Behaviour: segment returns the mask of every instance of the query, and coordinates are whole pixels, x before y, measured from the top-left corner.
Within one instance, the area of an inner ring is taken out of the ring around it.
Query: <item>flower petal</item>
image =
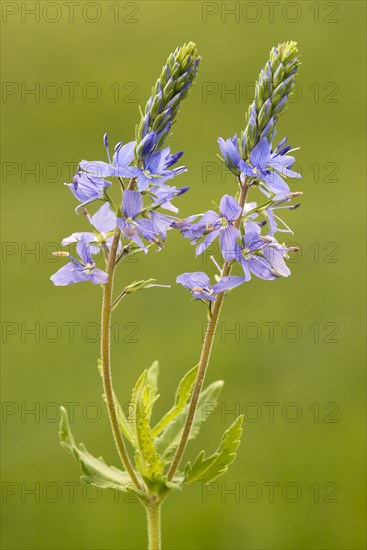
[[[239,163],[239,168],[244,175],[250,176],[254,176],[256,175],[252,167],[248,165],[245,161],[241,160]]]
[[[251,272],[256,276],[265,280],[273,280],[277,278],[277,277],[274,273],[270,268],[271,267],[267,260],[258,256],[252,255],[248,261],[248,266]]]
[[[268,187],[272,192],[282,197],[286,195],[290,194],[290,189],[286,182],[281,178],[277,172],[271,172],[267,173],[262,173],[260,178]]]
[[[199,243],[196,249],[196,256],[197,256],[201,255],[216,238],[220,233],[221,229],[219,228],[210,232],[201,243]]]
[[[101,161],[87,161],[83,160],[80,164],[80,166],[82,169],[99,177],[107,177],[111,176],[111,169],[112,169],[111,165],[105,162]]]
[[[236,241],[240,234],[239,230],[232,225],[228,225],[226,228],[221,230],[220,235],[220,247],[223,258],[227,261],[231,261],[231,260],[235,259],[235,249]]]
[[[246,281],[246,277],[244,276],[227,276],[222,278],[219,282],[215,284],[212,288],[215,294],[234,288],[241,285],[242,284]]]
[[[101,233],[106,234],[114,229],[116,225],[116,216],[112,210],[109,203],[106,203],[94,214],[90,220],[91,224]]]
[[[131,141],[122,146],[123,147],[118,148],[113,157],[113,163],[114,167],[125,167],[131,163],[134,157],[134,148],[136,143],[135,141]]]
[[[94,284],[106,284],[108,281],[108,274],[101,270],[97,268],[94,268],[92,273],[91,276],[91,282]]]
[[[126,190],[123,194],[123,213],[126,218],[135,218],[139,214],[143,207],[143,199],[141,193],[137,191]]]
[[[210,288],[210,280],[208,276],[205,272],[191,272],[187,273],[183,273],[176,278],[176,282],[191,290],[196,287],[205,288]]]
[[[261,171],[266,169],[269,164],[270,160],[271,151],[271,147],[266,138],[264,136],[252,150],[250,154],[250,160],[252,165],[257,168]]]
[[[240,216],[241,212],[241,207],[233,197],[229,195],[224,195],[221,200],[219,208],[221,215],[229,221],[234,222]]]
[[[82,266],[77,265],[73,262],[69,262],[56,272],[50,279],[55,286],[65,286],[77,283],[86,281],[87,277],[84,271]]]

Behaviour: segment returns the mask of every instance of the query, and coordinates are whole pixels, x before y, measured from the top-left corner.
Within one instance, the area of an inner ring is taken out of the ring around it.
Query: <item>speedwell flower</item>
[[[81,204],[76,209],[76,211],[87,204],[94,201],[105,198],[104,193],[104,189],[111,186],[112,183],[102,178],[79,170],[73,178],[73,182],[65,185],[70,188],[74,195]]]
[[[220,235],[220,246],[222,254],[225,260],[229,259],[228,252],[233,250],[233,243],[239,235],[239,230],[232,224],[237,220],[241,213],[241,208],[235,199],[228,195],[224,195],[221,200],[219,207],[219,214],[212,210],[207,211],[198,222],[182,230],[183,236],[191,239],[195,242],[204,235],[206,235],[205,239],[197,246],[196,253],[197,256],[203,253],[216,238]]]
[[[107,157],[109,162],[99,161],[88,161],[84,160],[80,163],[80,167],[84,170],[99,177],[130,177],[131,166],[129,169],[129,167],[134,157],[134,153],[135,141],[128,142],[124,145],[120,141],[115,147],[113,156],[111,161],[108,143],[108,136],[106,132],[104,136],[104,144],[106,149]]]
[[[246,281],[246,277],[242,276],[230,276],[224,277],[217,283],[211,286],[210,280],[206,273],[202,272],[195,272],[191,273],[184,273],[176,278],[176,282],[181,284],[186,288],[190,290],[194,299],[199,299],[204,300],[215,301],[217,294],[234,288],[240,285]]]
[[[176,162],[181,155],[181,153],[171,155],[169,146],[165,149],[153,152],[144,158],[142,167],[128,167],[129,177],[137,178],[137,184],[139,191],[145,191],[151,186],[159,186],[164,184],[168,180],[188,170],[183,166],[171,169],[172,164]]]
[[[68,252],[56,252],[55,255],[67,257],[70,259],[70,262],[55,273],[50,279],[54,284],[56,286],[65,286],[79,282],[90,281],[94,284],[106,284],[108,280],[108,274],[97,268],[92,256],[91,248],[88,241],[88,235],[83,235],[77,244],[76,248],[77,252],[80,257],[80,260],[70,256]]]
[[[251,280],[251,273],[260,278],[267,280],[273,280],[281,276],[289,277],[290,271],[284,261],[284,257],[286,249],[277,243],[273,237],[262,237],[260,234],[260,226],[254,222],[247,222],[245,225],[245,234],[240,245],[237,241],[234,244],[234,250],[232,258],[241,264],[244,272],[246,281]]]
[[[241,158],[238,145],[238,139],[237,134],[232,137],[225,140],[222,138],[218,138],[218,143],[225,162],[229,169],[236,175],[240,175],[239,165]]]
[[[138,218],[143,208],[143,198],[140,192],[136,191],[126,190],[123,194],[122,217],[117,218],[117,225],[120,229],[124,237],[133,240],[146,254],[148,250],[141,237],[151,242],[154,240],[154,229],[152,221],[145,218]]]
[[[251,165],[242,160],[239,162],[239,167],[243,175],[257,179],[264,183],[267,189],[274,194],[280,199],[285,197],[291,193],[290,188],[279,174],[280,171],[283,176],[294,177],[302,177],[298,174],[290,170],[289,166],[293,164],[295,160],[293,157],[276,152],[272,152],[270,144],[266,138],[262,138],[250,153],[250,161]]]
[[[66,246],[72,243],[79,242],[84,235],[87,239],[91,246],[92,253],[99,253],[99,246],[93,246],[93,243],[98,244],[105,243],[109,245],[112,238],[112,233],[116,225],[116,216],[112,210],[109,203],[105,203],[92,217],[86,215],[92,227],[94,228],[95,232],[76,232],[67,237],[62,240],[62,245]]]

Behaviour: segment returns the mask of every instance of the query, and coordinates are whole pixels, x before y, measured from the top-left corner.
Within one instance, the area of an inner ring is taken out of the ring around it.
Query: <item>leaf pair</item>
[[[187,416],[189,402],[198,371],[198,365],[190,370],[181,380],[176,391],[174,403],[167,413],[151,428],[152,409],[158,398],[158,381],[159,367],[158,362],[154,362],[151,367],[143,372],[133,388],[127,417],[114,395],[115,405],[122,435],[129,441],[133,448],[136,468],[151,491],[163,495],[170,489],[181,490],[183,485],[198,482],[208,483],[226,472],[230,463],[235,459],[240,440],[243,416],[239,417],[224,434],[218,450],[207,458],[202,450],[191,465],[190,461],[186,466],[183,474],[178,473],[172,482],[168,482],[164,471],[167,464],[169,464],[180,441]],[[68,421],[66,411],[62,408],[60,428],[60,439],[62,446],[80,462],[84,475],[81,479],[87,483],[97,485],[102,488],[111,488],[127,492],[136,491],[130,481],[127,473],[112,466],[107,466],[103,459],[93,457],[82,444],[78,447],[75,443]],[[201,426],[218,408],[217,400],[223,385],[223,381],[216,381],[207,387],[200,396],[189,439],[195,438],[198,434]],[[102,375],[102,365],[99,360],[98,367]]]

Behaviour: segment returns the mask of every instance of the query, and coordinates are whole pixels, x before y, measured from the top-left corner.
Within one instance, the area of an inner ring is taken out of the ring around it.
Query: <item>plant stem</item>
[[[116,255],[120,237],[120,230],[116,227],[107,260],[107,264],[106,271],[108,275],[108,281],[103,288],[102,316],[101,321],[101,355],[103,370],[103,382],[109,416],[115,441],[120,458],[133,483],[137,489],[142,490],[135,471],[130,461],[119,426],[118,417],[114,401],[114,394],[112,382],[110,360],[110,333],[111,311],[111,302]]]
[[[224,298],[225,293],[223,292],[217,295],[217,298],[212,308],[210,319],[208,324],[201,354],[198,371],[191,398],[189,409],[180,442],[178,446],[174,457],[167,474],[167,477],[170,482],[178,468],[187,445],[191,429],[194,419],[199,399],[211,353],[216,332],[217,325],[219,318]],[[245,205],[250,182],[246,179],[241,185],[240,196],[238,202],[241,207],[241,213],[238,219],[235,221],[234,226],[238,229],[241,223],[243,207]],[[225,262],[222,269],[221,278],[229,275],[232,267],[232,262]]]
[[[146,508],[148,528],[148,550],[161,550],[161,502],[154,500],[150,500],[145,507]]]

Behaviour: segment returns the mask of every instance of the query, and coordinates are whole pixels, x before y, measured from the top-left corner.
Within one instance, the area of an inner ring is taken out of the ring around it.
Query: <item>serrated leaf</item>
[[[189,405],[186,405],[182,412],[168,425],[156,439],[155,443],[158,451],[161,455],[163,460],[167,462],[171,459],[174,452],[179,443],[186,419]],[[220,392],[224,384],[223,381],[216,381],[209,385],[201,394],[198,404],[194,420],[190,433],[189,440],[193,439],[198,435],[201,425],[207,421],[208,417],[216,412],[217,408],[217,400]]]
[[[184,409],[191,394],[194,383],[197,375],[198,369],[198,365],[197,365],[185,374],[181,380],[176,391],[175,398],[175,402],[173,406],[163,417],[156,425],[153,430],[153,436],[157,437],[167,425],[175,419]]]
[[[80,477],[85,483],[97,486],[103,488],[117,489],[123,492],[136,492],[132,483],[127,473],[112,466],[108,466],[105,462],[102,457],[97,458],[89,453],[83,444],[77,446],[71,431],[67,415],[65,408],[61,407],[60,429],[59,434],[61,446],[71,454],[79,462],[84,475]]]
[[[116,409],[120,429],[122,433],[131,444],[134,447],[135,442],[133,433],[132,432],[127,418],[123,411],[123,410],[114,392],[113,396],[114,402]],[[97,365],[100,374],[103,380],[103,369],[102,360],[98,358]],[[106,397],[104,393],[102,395],[103,400],[106,402]]]
[[[135,440],[135,459],[137,468],[144,477],[148,479],[156,479],[160,477],[163,471],[164,465],[155,447],[154,438],[152,434],[152,430],[149,423],[152,403],[150,396],[151,392],[151,388],[148,384],[148,372],[146,369],[139,378],[133,390],[131,400],[129,414],[129,424]]]
[[[232,463],[236,457],[236,452],[239,445],[242,431],[243,414],[234,422],[223,435],[220,446],[214,454],[207,458],[205,456],[205,451],[201,451],[193,463],[188,463],[185,469],[185,478],[184,483],[189,484],[195,482],[209,483],[225,473],[228,469],[228,465]]]

